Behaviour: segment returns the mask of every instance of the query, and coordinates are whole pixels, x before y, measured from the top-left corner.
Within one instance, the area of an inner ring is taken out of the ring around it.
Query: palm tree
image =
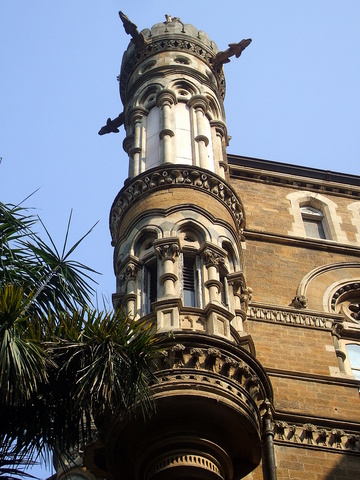
[[[45,226],[50,246],[34,232],[34,226],[42,222],[22,207],[0,204],[0,449],[4,458],[30,462],[35,453],[47,461],[51,452],[64,452],[77,447],[91,436],[95,426],[100,432],[104,421],[131,413],[139,403],[145,415],[152,410],[152,404],[148,386],[151,375],[151,361],[160,346],[151,326],[132,321],[122,312],[98,312],[91,304],[93,270],[69,257],[91,230],[66,251],[71,215],[67,229],[63,248],[60,255]]]

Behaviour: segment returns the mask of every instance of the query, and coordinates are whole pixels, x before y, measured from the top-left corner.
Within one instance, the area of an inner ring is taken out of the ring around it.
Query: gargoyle
[[[123,12],[119,11],[119,15],[121,20],[122,20],[125,31],[127,34],[131,35],[132,39],[132,42],[138,47],[142,47],[146,42],[144,35],[138,31],[137,26],[132,22],[130,20]]]
[[[242,51],[252,42],[252,39],[244,39],[237,43],[233,43],[229,44],[229,48],[227,50],[219,52],[217,54],[212,61],[213,65],[215,66],[224,64],[230,62],[230,57],[235,55],[237,59],[241,55]]]
[[[112,120],[109,117],[107,120],[106,125],[102,126],[98,133],[100,135],[102,135],[110,133],[118,133],[119,131],[119,127],[123,125],[124,123],[124,113],[122,112],[117,117]]]

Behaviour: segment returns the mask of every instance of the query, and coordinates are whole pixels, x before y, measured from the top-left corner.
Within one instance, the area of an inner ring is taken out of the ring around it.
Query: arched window
[[[305,191],[297,191],[289,194],[285,197],[290,201],[289,213],[293,216],[294,220],[292,224],[292,229],[287,232],[292,236],[329,240],[341,243],[349,243],[346,233],[341,228],[342,221],[341,217],[337,214],[337,204],[325,196],[318,193]]]
[[[307,237],[321,239],[328,239],[329,237],[326,226],[324,215],[322,211],[313,207],[309,205],[305,205],[301,207],[301,214],[306,234]]]
[[[356,379],[360,380],[360,345],[356,344],[347,344],[346,347],[348,355],[348,357],[351,367],[352,372],[355,378]]]

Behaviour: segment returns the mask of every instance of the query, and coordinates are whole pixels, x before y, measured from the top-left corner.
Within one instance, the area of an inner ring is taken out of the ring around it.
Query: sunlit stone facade
[[[129,160],[129,175],[111,207],[110,220],[116,282],[115,307],[122,305],[130,316],[155,324],[160,335],[166,336],[166,353],[156,361],[158,382],[152,386],[157,412],[147,423],[141,417],[109,426],[107,437],[85,448],[83,476],[132,480],[193,479],[316,479],[355,478],[360,475],[360,416],[359,385],[360,365],[355,366],[360,342],[359,313],[360,289],[360,178],[226,154],[228,139],[224,107],[225,83],[223,66],[233,54],[238,57],[251,40],[244,40],[221,52],[208,35],[174,17],[141,32],[123,15],[123,23],[132,38],[123,58],[119,80],[124,112],[100,131],[108,134],[123,123],[126,134],[123,145]]]

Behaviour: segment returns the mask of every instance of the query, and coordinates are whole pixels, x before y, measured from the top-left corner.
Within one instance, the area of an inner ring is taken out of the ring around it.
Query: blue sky
[[[165,13],[180,17],[184,23],[191,23],[206,31],[222,51],[231,43],[250,37],[253,41],[240,58],[231,60],[225,67],[227,90],[225,103],[229,133],[232,137],[227,153],[249,156],[360,175],[360,54],[360,0],[235,0],[231,1],[185,0],[181,2],[149,1],[82,0],[55,2],[47,0],[2,0],[0,7],[0,63],[1,67],[0,96],[1,125],[0,132],[0,201],[8,203],[18,203],[35,190],[40,189],[26,204],[36,209],[58,244],[62,242],[70,210],[74,209],[71,239],[75,241],[99,220],[95,230],[78,251],[79,259],[102,273],[98,279],[98,296],[110,299],[115,289],[108,222],[109,208],[127,176],[128,160],[122,148],[124,132],[101,137],[96,134],[108,117],[116,117],[122,110],[117,81],[122,55],[129,41],[118,16],[120,8],[141,29],[165,20]]]

